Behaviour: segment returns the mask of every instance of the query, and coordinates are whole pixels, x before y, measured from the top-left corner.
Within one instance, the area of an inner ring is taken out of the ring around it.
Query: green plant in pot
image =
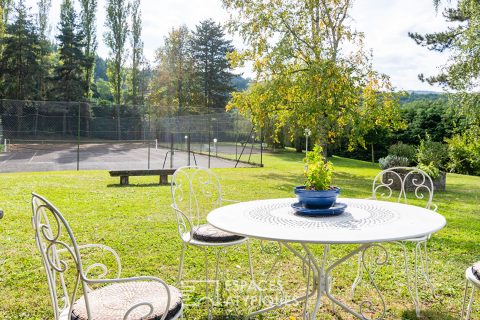
[[[323,149],[319,146],[315,146],[311,152],[308,152],[304,160],[306,165],[304,171],[305,181],[305,185],[296,187],[295,192],[299,201],[305,208],[316,209],[324,209],[329,208],[334,205],[340,192],[340,188],[331,186],[333,167],[332,163],[329,161],[325,161],[323,154]]]

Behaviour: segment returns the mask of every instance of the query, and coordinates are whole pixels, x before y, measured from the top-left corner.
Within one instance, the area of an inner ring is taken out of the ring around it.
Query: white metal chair
[[[480,262],[476,262],[473,266],[468,267],[465,272],[466,281],[464,295],[463,299],[462,312],[461,317],[466,320],[470,319],[471,309],[472,309],[473,301],[476,289],[480,288]],[[468,304],[465,312],[466,303],[467,297],[467,292],[470,284],[472,288]]]
[[[73,232],[61,213],[49,202],[45,198],[33,193],[32,198],[32,208],[33,212],[32,221],[37,246],[40,251],[48,282],[55,320],[88,320],[93,319],[114,320],[150,319],[171,320],[181,317],[183,307],[180,290],[168,285],[161,279],[149,276],[125,278],[120,278],[121,268],[120,258],[112,248],[102,245],[77,245]],[[87,261],[98,252],[102,252],[102,262],[87,263]],[[107,265],[115,265],[115,271],[109,272]]]
[[[394,199],[398,202],[408,203],[408,195],[422,203],[425,208],[437,211],[437,206],[432,203],[434,191],[434,187],[432,179],[427,173],[420,169],[415,167],[393,167],[382,171],[375,177],[372,186],[372,199],[381,200],[385,200]],[[404,240],[405,241],[397,242],[403,249],[406,278],[406,284],[415,306],[417,316],[420,316],[420,311],[418,289],[418,259],[421,259],[422,269],[422,273],[428,285],[431,289],[434,296],[434,287],[430,280],[428,268],[428,259],[427,242],[431,235],[428,236]],[[415,243],[414,274],[414,293],[410,285],[410,279],[408,267],[408,260],[406,244],[407,242]],[[363,274],[363,255],[359,253],[357,275],[352,286],[351,291],[353,297],[356,287],[361,281]]]
[[[218,278],[219,268],[219,258],[221,251],[229,247],[245,243],[247,247],[250,276],[253,284],[255,286],[252,263],[248,238],[222,231],[204,222],[207,214],[212,210],[222,205],[226,202],[236,202],[231,200],[226,200],[222,198],[221,186],[217,177],[211,170],[196,166],[186,166],[176,170],[173,176],[171,184],[172,206],[176,214],[179,235],[182,241],[182,245],[178,278],[179,285],[182,282],[185,250],[187,245],[198,247],[204,249],[205,257],[206,298],[208,303],[209,295],[208,286],[209,282],[208,267],[209,248],[214,248],[216,253],[215,280],[215,284]],[[208,309],[208,316],[211,317],[210,303]]]

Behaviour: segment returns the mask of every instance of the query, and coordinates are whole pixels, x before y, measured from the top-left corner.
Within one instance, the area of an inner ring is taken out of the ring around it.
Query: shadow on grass
[[[421,319],[426,320],[458,320],[459,316],[455,317],[451,315],[450,316],[451,311],[445,310],[422,310],[421,313]],[[420,319],[416,317],[416,313],[414,309],[409,309],[411,310],[405,310],[402,314],[402,319],[409,320]]]
[[[157,183],[145,183],[143,184],[130,184],[126,185],[114,184],[109,184],[108,183],[107,188],[120,188],[137,187],[141,187],[139,188],[148,187],[156,187],[154,186],[161,187],[166,187],[170,188],[170,184],[166,185],[164,185]]]

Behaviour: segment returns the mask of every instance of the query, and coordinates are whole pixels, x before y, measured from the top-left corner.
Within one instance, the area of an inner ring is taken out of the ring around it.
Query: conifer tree
[[[56,67],[54,73],[54,88],[52,91],[53,97],[58,100],[67,101],[82,101],[86,97],[84,96],[86,85],[85,83],[84,72],[86,64],[86,59],[83,52],[84,46],[84,35],[78,23],[76,14],[71,0],[64,0],[61,7],[61,19],[59,23],[59,33],[57,37],[59,49],[59,57],[60,63]]]
[[[220,24],[216,24],[212,19],[207,19],[196,26],[196,30],[193,34],[191,42],[191,49],[195,67],[195,79],[196,88],[203,95],[204,103],[208,110],[216,109],[219,110],[224,109],[230,97],[230,93],[233,89],[232,83],[233,75],[230,71],[230,66],[226,55],[234,50],[231,41],[225,39],[225,34]]]
[[[39,87],[38,83],[40,67],[39,59],[40,55],[40,43],[39,36],[33,22],[33,17],[29,15],[27,9],[23,0],[20,0],[14,8],[15,18],[13,22],[6,27],[6,35],[0,41],[3,48],[2,58],[0,62],[1,90],[1,96],[5,98],[22,100],[27,99],[39,99]]]

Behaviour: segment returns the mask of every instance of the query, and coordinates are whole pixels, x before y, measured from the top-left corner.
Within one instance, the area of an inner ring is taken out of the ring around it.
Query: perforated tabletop
[[[207,219],[210,224],[222,230],[245,236],[269,240],[292,242],[321,243],[365,243],[384,242],[409,239],[429,235],[443,228],[447,222],[443,216],[431,210],[410,205],[375,200],[340,198],[336,202],[346,203],[347,207],[343,214],[336,216],[308,217],[297,215],[291,205],[298,200],[294,198],[278,199],[261,200],[238,203],[215,209],[208,215]]]

